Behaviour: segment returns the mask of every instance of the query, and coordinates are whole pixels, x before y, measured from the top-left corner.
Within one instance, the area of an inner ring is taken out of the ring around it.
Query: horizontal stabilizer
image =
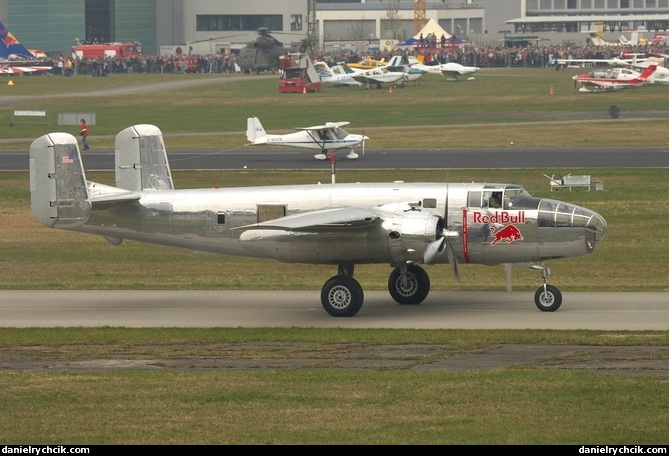
[[[93,205],[118,202],[125,202],[136,201],[142,198],[140,194],[115,187],[93,182],[89,182],[88,189],[89,199]]]

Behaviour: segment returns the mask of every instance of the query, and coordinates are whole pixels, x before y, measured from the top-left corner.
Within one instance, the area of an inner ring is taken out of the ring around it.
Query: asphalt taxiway
[[[669,293],[655,293],[573,292],[563,291],[563,304],[556,312],[543,312],[534,307],[533,292],[432,291],[423,304],[412,306],[396,304],[386,291],[365,291],[365,303],[356,316],[340,318],[330,316],[320,305],[320,290],[296,291],[210,290],[206,291],[162,290],[31,290],[0,290],[0,327],[282,327],[456,329],[532,329],[555,330],[669,330]]]

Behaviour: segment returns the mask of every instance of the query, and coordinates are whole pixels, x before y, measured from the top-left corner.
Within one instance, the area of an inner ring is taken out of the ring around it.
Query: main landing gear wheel
[[[326,312],[335,317],[352,317],[361,309],[364,299],[363,289],[357,280],[347,275],[337,275],[330,278],[324,285],[321,291],[321,302]]]
[[[552,285],[547,284],[538,288],[535,294],[535,305],[542,311],[556,311],[560,307],[562,300],[562,295],[558,288]]]
[[[416,305],[421,303],[427,296],[430,290],[430,282],[429,277],[423,268],[417,265],[412,265],[405,268],[401,267],[396,268],[391,272],[388,282],[388,287],[391,297],[398,303],[404,305]]]

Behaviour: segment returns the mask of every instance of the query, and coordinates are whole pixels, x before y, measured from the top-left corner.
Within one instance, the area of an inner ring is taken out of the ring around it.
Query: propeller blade
[[[441,254],[444,250],[445,238],[443,237],[437,240],[430,243],[427,247],[424,253],[424,264],[432,264],[437,256]]]
[[[448,247],[447,251],[448,259],[455,277],[456,277],[456,279],[460,280],[460,272],[459,263],[456,256],[453,248],[451,244],[447,242],[447,247]]]
[[[364,158],[365,150],[365,142],[363,139],[362,144],[362,155]]]

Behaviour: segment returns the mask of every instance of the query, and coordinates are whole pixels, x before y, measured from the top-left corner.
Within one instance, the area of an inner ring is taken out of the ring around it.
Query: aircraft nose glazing
[[[582,209],[585,212],[584,217],[589,218],[585,226],[589,230],[586,241],[591,252],[595,250],[605,237],[607,230],[607,224],[605,219],[599,214],[593,211],[586,209]]]
[[[593,252],[604,239],[607,231],[607,223],[603,216],[589,209],[579,206],[555,200],[543,199],[540,203],[538,208],[539,226],[574,228],[583,228],[585,231],[585,239],[587,248],[589,252]]]

